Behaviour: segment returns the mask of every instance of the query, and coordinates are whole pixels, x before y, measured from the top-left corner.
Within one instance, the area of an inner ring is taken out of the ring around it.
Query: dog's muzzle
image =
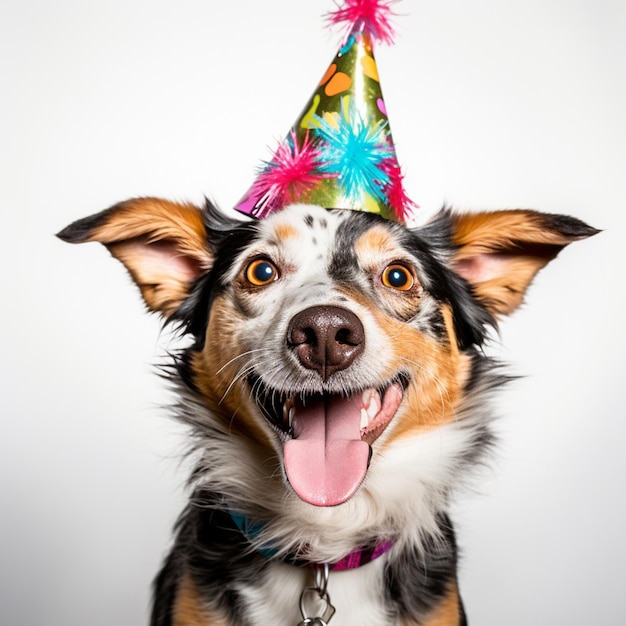
[[[287,325],[283,345],[290,357],[292,370],[281,385],[268,385],[261,372],[252,370],[247,377],[252,395],[264,416],[275,431],[283,447],[284,470],[291,487],[301,499],[316,506],[334,506],[349,500],[358,490],[366,475],[372,454],[372,445],[392,421],[401,404],[409,379],[405,373],[399,372],[386,381],[372,386],[372,371],[360,371],[359,357],[365,352],[366,340],[364,325],[355,313],[335,305],[321,305],[304,309],[293,316]]]
[[[253,379],[253,387],[266,393],[257,394],[268,399],[263,405],[263,412],[283,436],[285,473],[290,485],[302,500],[317,506],[333,506],[343,503],[354,495],[365,477],[371,456],[371,444],[389,424],[399,407],[403,396],[403,387],[400,378],[392,380],[379,388],[365,387],[357,371],[349,371],[347,378],[352,384],[341,383],[341,392],[329,390],[336,386],[332,379],[337,374],[358,366],[358,357],[364,352],[366,341],[364,326],[356,314],[344,308],[331,305],[308,307],[295,314],[288,324],[285,337],[287,349],[295,360],[294,366],[308,372],[312,376],[318,375],[326,391],[313,392],[295,388],[287,392],[280,392],[263,387],[260,377]]]

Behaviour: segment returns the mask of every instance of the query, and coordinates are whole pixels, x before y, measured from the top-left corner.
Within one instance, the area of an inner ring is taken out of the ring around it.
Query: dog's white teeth
[[[362,402],[364,407],[368,407],[373,397],[376,393],[372,388],[369,388],[362,392]]]
[[[365,408],[362,408],[360,413],[361,415],[361,419],[360,426],[361,430],[366,429],[369,423],[369,416]]]
[[[379,393],[373,389],[368,389],[363,392],[362,401],[363,401],[364,409],[366,412],[369,420],[373,419],[377,415],[381,408],[381,404],[380,397]]]

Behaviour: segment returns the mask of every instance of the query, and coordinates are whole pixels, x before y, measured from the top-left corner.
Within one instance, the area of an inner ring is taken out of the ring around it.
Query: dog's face
[[[596,232],[576,219],[522,210],[462,215],[444,212],[423,228],[410,229],[366,213],[301,206],[290,207],[262,221],[242,223],[222,216],[210,204],[203,210],[149,198],[129,201],[69,227],[59,235],[70,242],[100,240],[127,266],[150,308],[182,326],[194,341],[179,359],[178,370],[192,398],[184,411],[199,435],[205,468],[214,466],[216,455],[238,476],[228,484],[228,470],[219,469],[225,492],[246,483],[249,498],[272,482],[277,508],[295,496],[315,508],[361,503],[363,509],[386,498],[401,507],[407,491],[425,484],[424,499],[444,497],[459,467],[477,457],[488,438],[488,412],[475,409],[481,395],[500,380],[481,350],[487,327],[516,308],[534,275],[567,244]]]
[[[465,386],[470,372],[469,356],[459,349],[458,331],[479,336],[489,316],[468,297],[459,278],[445,267],[447,251],[434,249],[429,241],[396,224],[354,211],[328,211],[315,207],[299,205],[256,224],[248,241],[216,278],[205,341],[193,364],[194,380],[206,397],[219,401],[217,409],[230,421],[234,415],[250,430],[260,431],[279,456],[289,484],[304,501],[320,506],[338,505],[352,497],[365,478],[371,456],[380,456],[393,441],[453,420],[461,389]]]

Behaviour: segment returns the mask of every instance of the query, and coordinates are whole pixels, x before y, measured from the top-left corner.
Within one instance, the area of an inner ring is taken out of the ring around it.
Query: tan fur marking
[[[459,355],[459,351],[457,343],[457,337],[454,328],[453,315],[451,306],[446,304],[442,306],[441,312],[443,317],[451,350],[453,356],[458,357]]]
[[[393,366],[396,371],[404,369],[411,372],[411,383],[405,394],[403,405],[405,414],[402,420],[398,420],[393,427],[392,439],[408,436],[452,421],[455,416],[455,408],[460,398],[462,381],[460,373],[466,368],[461,368],[461,359],[456,348],[442,346],[434,340],[424,336],[400,323],[396,323],[388,330],[394,339],[395,355]],[[406,355],[412,355],[412,361],[407,359]]]
[[[531,241],[539,243],[566,245],[570,241],[557,233],[545,230],[536,216],[525,210],[506,210],[502,211],[453,214],[452,218],[454,223],[453,241],[463,247],[472,246],[474,250],[490,251],[512,247],[512,243],[516,241]]]
[[[190,203],[176,203],[156,198],[140,198],[118,204],[113,219],[109,219],[92,233],[89,240],[98,241],[105,244],[133,239],[139,237],[146,237],[148,243],[165,240],[174,241],[181,253],[192,257],[208,267],[208,252],[206,246],[206,233],[200,210]]]
[[[392,365],[395,371],[408,368],[411,373],[412,382],[407,390],[404,401],[406,417],[397,423],[393,431],[393,439],[411,435],[420,430],[426,430],[451,421],[455,418],[455,409],[461,395],[462,387],[467,375],[467,358],[459,353],[452,327],[450,307],[444,307],[443,314],[449,336],[449,342],[445,345],[412,329],[406,325],[395,320],[381,320],[393,340],[395,355]],[[407,355],[412,355],[411,360],[407,359]]]
[[[447,594],[442,601],[427,620],[420,622],[420,626],[458,626],[460,622],[460,609],[457,585],[453,584]],[[417,626],[416,622],[403,622],[402,626]]]
[[[354,246],[358,258],[367,266],[377,262],[384,254],[392,254],[398,250],[398,247],[389,231],[385,228],[381,226],[374,226],[357,239]]]
[[[267,433],[250,414],[250,392],[245,382],[245,377],[240,376],[241,371],[247,369],[248,361],[244,354],[245,350],[239,342],[240,332],[239,316],[225,298],[218,297],[214,303],[211,313],[205,348],[202,352],[194,353],[191,360],[194,382],[203,396],[209,408],[214,414],[223,416],[233,432],[243,432],[262,445],[269,447],[273,446]]]
[[[278,241],[283,241],[292,238],[296,238],[299,234],[298,230],[292,225],[287,223],[280,223],[276,225],[274,230]]]
[[[223,619],[210,615],[202,606],[199,594],[190,576],[187,574],[181,579],[173,611],[172,622],[172,626],[227,626],[227,622]]]

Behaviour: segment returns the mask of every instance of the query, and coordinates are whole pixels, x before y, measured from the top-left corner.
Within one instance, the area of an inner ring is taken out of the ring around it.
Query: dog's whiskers
[[[254,365],[251,363],[241,368],[233,378],[223,393],[218,402],[219,406],[223,403],[229,393],[237,382],[249,374],[254,369]]]
[[[235,356],[224,364],[216,371],[216,375],[218,375],[234,362],[245,357],[247,357],[255,353],[263,352],[263,349],[253,349],[241,353]]]

